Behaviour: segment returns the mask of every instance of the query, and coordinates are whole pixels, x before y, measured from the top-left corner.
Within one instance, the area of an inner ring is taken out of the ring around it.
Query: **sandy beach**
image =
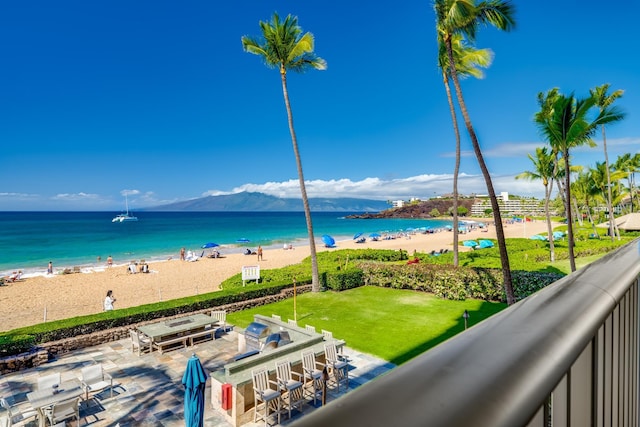
[[[150,274],[128,274],[126,264],[72,274],[30,277],[0,288],[0,316],[3,320],[1,331],[39,323],[45,319],[49,321],[102,311],[107,290],[112,290],[116,299],[115,308],[122,308],[215,291],[224,280],[242,271],[242,266],[259,264],[262,269],[278,268],[297,263],[309,255],[309,246],[290,249],[264,249],[263,260],[257,261],[257,255],[230,254],[218,259],[203,258],[195,262],[181,261],[177,259],[149,264]],[[336,242],[337,249],[358,248],[402,249],[411,254],[415,251],[426,253],[432,250],[452,249],[453,233],[444,231],[432,234],[415,234],[391,240],[369,241],[358,245],[352,240]],[[546,232],[546,223],[542,221],[509,224],[505,226],[506,238],[525,237]],[[495,238],[495,228],[491,225],[487,233],[478,229],[459,236],[461,240]],[[325,248],[318,243],[317,251],[334,250]],[[461,247],[461,251],[470,249]]]

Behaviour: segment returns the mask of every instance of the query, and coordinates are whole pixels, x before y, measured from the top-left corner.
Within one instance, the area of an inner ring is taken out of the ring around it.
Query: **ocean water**
[[[138,222],[112,223],[113,213],[105,212],[0,212],[0,222],[2,229],[0,236],[0,274],[4,275],[20,269],[27,274],[37,274],[46,272],[48,262],[52,260],[55,270],[73,266],[90,267],[103,267],[109,254],[114,258],[114,264],[124,264],[136,259],[161,260],[179,256],[180,247],[184,247],[200,254],[205,243],[212,242],[221,245],[220,250],[223,254],[241,252],[247,247],[254,249],[261,244],[264,248],[281,247],[286,243],[297,245],[307,245],[308,241],[304,212],[136,212]],[[437,228],[449,225],[451,221],[416,219],[345,219],[346,213],[314,212],[312,216],[316,243],[322,244],[321,235],[329,234],[337,241],[353,238],[356,233],[393,233],[426,227]],[[249,243],[237,243],[237,239],[248,239]]]

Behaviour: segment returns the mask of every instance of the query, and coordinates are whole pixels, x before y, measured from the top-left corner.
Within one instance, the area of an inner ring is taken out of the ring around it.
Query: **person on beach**
[[[113,261],[112,257],[110,254],[107,259],[107,266],[108,268],[112,267]]]
[[[185,260],[185,249],[183,246],[180,251],[180,260],[183,261]]]
[[[47,274],[53,274],[53,266],[51,260],[48,265],[47,272]]]
[[[258,246],[257,253],[257,257],[259,261],[263,259],[263,250],[261,246]]]
[[[114,304],[116,300],[113,296],[113,294],[112,290],[108,290],[104,301],[104,310],[106,311],[110,311],[114,309],[113,303]]]

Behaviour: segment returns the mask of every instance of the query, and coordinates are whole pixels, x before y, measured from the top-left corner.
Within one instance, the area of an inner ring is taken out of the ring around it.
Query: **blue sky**
[[[297,176],[278,71],[265,67],[259,57],[243,52],[240,39],[244,35],[259,35],[259,20],[269,20],[273,12],[296,15],[303,30],[315,34],[315,52],[328,62],[328,70],[288,75],[288,86],[309,196],[390,199],[432,196],[451,192],[454,142],[445,94],[436,63],[435,22],[430,1],[405,0],[400,2],[256,0],[239,2],[189,1],[28,1],[0,3],[0,160],[0,210],[122,210],[126,191],[133,209],[200,197],[242,191],[258,191],[279,196],[300,197]],[[526,155],[544,143],[532,121],[538,93],[558,86],[562,92],[586,97],[589,89],[607,82],[626,93],[617,104],[627,112],[627,120],[606,130],[611,160],[624,152],[637,153],[640,146],[640,75],[637,48],[639,1],[544,0],[515,1],[517,28],[510,34],[482,28],[476,46],[493,49],[495,57],[483,80],[465,79],[462,89],[498,192],[542,196],[542,184],[514,181],[513,176],[532,167]],[[468,138],[463,131],[462,193],[487,192]],[[595,149],[575,150],[574,163],[590,166],[603,159],[600,135]]]

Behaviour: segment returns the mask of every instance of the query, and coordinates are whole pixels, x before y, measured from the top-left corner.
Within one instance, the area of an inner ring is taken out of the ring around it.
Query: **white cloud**
[[[414,197],[425,199],[439,195],[452,193],[453,178],[452,174],[425,174],[411,177],[387,180],[371,177],[358,181],[354,181],[345,178],[336,180],[311,180],[305,182],[308,197],[346,197],[384,200],[407,199]],[[247,192],[258,192],[284,198],[301,198],[298,180],[289,180],[282,182],[269,182],[262,184],[249,183],[237,187],[230,191],[212,190],[206,192],[201,196],[214,196]],[[505,192],[518,195],[542,197],[544,190],[542,183],[518,180],[513,175],[491,177],[496,193]],[[487,194],[484,178],[480,175],[463,174],[459,176],[458,185],[460,194]]]
[[[528,154],[535,153],[536,148],[547,145],[543,142],[516,142],[514,143],[502,143],[488,149],[483,148],[482,151],[484,158],[522,157],[526,157]],[[474,157],[475,155],[472,150],[461,150],[461,157]],[[455,158],[455,152],[447,152],[442,154],[442,157],[451,158]]]
[[[88,193],[80,192],[78,193],[60,193],[56,195],[52,196],[52,200],[61,201],[69,201],[73,202],[89,200],[96,200],[100,199],[100,195]]]

